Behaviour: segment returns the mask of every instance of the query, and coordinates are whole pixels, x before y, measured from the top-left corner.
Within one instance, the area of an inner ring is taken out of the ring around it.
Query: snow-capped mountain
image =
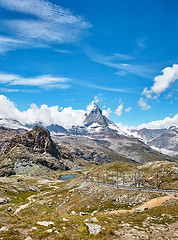
[[[24,129],[29,130],[29,128],[24,124],[16,120],[3,118],[0,118],[0,126],[12,129]]]
[[[136,130],[134,129],[130,130],[130,134],[132,134],[137,137],[141,140],[145,142],[146,143],[158,137],[163,133],[167,131],[167,129],[166,128],[160,129],[152,129],[142,128],[144,129]]]
[[[146,129],[129,131],[125,132],[118,126],[109,119],[103,115],[101,110],[97,104],[93,102],[92,108],[86,112],[83,126],[72,126],[72,128],[68,129],[56,124],[52,124],[48,126],[44,126],[39,122],[35,124],[31,125],[26,125],[17,121],[13,120],[5,119],[1,119],[0,123],[1,125],[9,128],[14,129],[22,128],[28,130],[36,125],[44,127],[50,131],[54,137],[54,135],[60,137],[65,136],[70,139],[70,143],[75,135],[76,140],[81,143],[84,137],[96,142],[96,144],[101,144],[105,149],[106,147],[111,150],[117,154],[121,154],[122,156],[133,160],[142,163],[149,161],[161,159],[165,160],[170,158],[166,155],[162,155],[156,151],[149,147],[154,145],[153,139],[154,140],[162,134],[166,133],[166,129],[158,130],[152,130]],[[175,137],[173,141],[169,140],[169,145],[173,144],[176,146],[177,137]],[[169,133],[169,136],[173,136],[171,133]],[[171,146],[169,146],[169,150],[171,150]],[[149,140],[149,146],[147,143]],[[157,147],[156,143],[154,147]]]
[[[84,135],[82,134],[88,135],[91,137],[98,137],[102,135],[103,136],[104,135],[105,136],[109,134],[115,134],[126,135],[120,128],[109,119],[103,115],[101,110],[97,104],[95,102],[93,105],[93,109],[88,113],[86,113],[85,117],[84,126],[82,127],[74,127],[68,131],[71,133],[78,135]]]
[[[157,137],[148,142],[148,145],[156,147],[156,148],[162,150],[160,149],[165,149],[169,151],[176,151],[174,152],[178,154],[178,127],[173,126],[165,131],[164,131]]]
[[[139,130],[133,129],[127,131],[127,134],[131,136],[132,135],[136,137],[148,145],[155,150],[160,152],[171,156],[178,155],[178,127],[174,126],[171,127],[167,129],[166,128],[160,129],[148,129],[144,128]]]

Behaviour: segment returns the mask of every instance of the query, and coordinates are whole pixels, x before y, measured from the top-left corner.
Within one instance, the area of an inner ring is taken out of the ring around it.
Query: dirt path
[[[108,213],[111,214],[117,214],[130,213],[142,211],[146,208],[146,209],[150,209],[156,207],[157,207],[163,204],[167,201],[171,199],[178,199],[178,196],[174,194],[171,194],[171,195],[160,197],[155,198],[148,201],[149,202],[144,203],[138,207],[134,208],[130,210],[117,210],[106,212],[108,215]]]
[[[163,204],[167,201],[171,199],[178,199],[177,195],[173,194],[170,195],[161,197],[154,198],[156,199],[151,199],[151,200],[147,202],[142,204],[141,206],[134,209],[131,210],[133,211],[137,209],[141,209],[148,208],[148,209],[153,208],[159,206]]]
[[[34,194],[28,197],[27,199],[29,202],[23,205],[20,205],[19,208],[18,207],[14,213],[14,215],[15,215],[20,212],[20,211],[25,209],[26,208],[31,204],[39,200],[35,199],[35,197],[43,197],[49,193],[51,192],[44,192],[46,193],[41,192],[38,194]],[[61,187],[56,186],[52,186],[54,189],[55,190]]]

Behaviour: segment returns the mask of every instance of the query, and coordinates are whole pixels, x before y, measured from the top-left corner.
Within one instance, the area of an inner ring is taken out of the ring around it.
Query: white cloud
[[[145,43],[147,39],[145,38],[141,38],[137,39],[137,46],[141,49],[145,48],[146,46],[146,44]]]
[[[95,103],[102,102],[102,93],[100,92],[99,94],[94,97],[94,99]]]
[[[5,0],[0,0],[0,6],[5,8],[10,11],[14,11],[22,13],[23,15],[17,19],[13,18],[9,19],[5,19],[1,21],[1,30],[5,32],[5,35],[10,35],[11,34],[15,35],[16,39],[12,39],[5,37],[8,41],[4,42],[4,52],[12,49],[24,46],[39,47],[45,47],[50,44],[57,43],[69,43],[77,41],[81,38],[85,30],[92,26],[86,21],[84,17],[75,15],[69,10],[57,5],[53,4],[49,1],[45,0]],[[23,39],[23,44],[19,44],[19,40]],[[2,50],[0,47],[0,52],[2,52]]]
[[[144,98],[139,98],[141,99],[137,102],[138,104],[138,106],[140,106],[142,110],[148,110],[152,107],[148,105],[143,99]]]
[[[18,75],[12,74],[0,73],[0,83],[8,83],[14,81],[19,78],[21,77]]]
[[[71,80],[72,79],[61,77],[54,77],[50,75],[42,75],[32,78],[25,78],[19,75],[12,74],[8,74],[0,73],[0,83],[11,85],[16,85],[31,86],[35,86],[44,87],[47,89],[52,88],[56,88],[65,89],[70,87],[71,86],[67,84],[65,84]]]
[[[149,91],[148,88],[146,88],[143,90],[142,95],[144,95],[148,98],[156,98],[171,85],[171,83],[175,82],[178,78],[178,64],[175,64],[171,67],[167,67],[161,71],[164,74],[156,76],[154,79],[154,84],[151,88]]]
[[[130,112],[131,108],[132,107],[129,107],[125,109],[125,112],[128,112],[126,113]]]
[[[119,71],[115,73],[118,75],[122,75],[128,73],[129,73],[147,78],[150,78],[150,74],[152,73],[152,70],[146,66],[142,64],[137,63],[133,63],[131,62],[135,59],[131,56],[130,56],[123,54],[115,53],[112,55],[108,56],[100,53],[96,50],[89,46],[88,45],[85,49],[86,54],[89,56],[92,61],[111,67],[118,70]]]
[[[172,117],[166,117],[162,120],[158,120],[147,123],[144,123],[136,127],[132,127],[138,129],[146,128],[151,129],[155,129],[168,128],[172,126],[177,126],[178,128],[178,114],[175,115],[175,116],[171,118]]]
[[[36,106],[36,104],[31,104],[30,108],[25,111],[22,112],[18,110],[13,102],[9,100],[6,96],[2,95],[0,95],[0,118],[7,118],[17,120],[23,123],[28,124],[35,124],[40,122],[46,126],[50,125],[51,124],[57,124],[62,126],[66,128],[70,128],[74,125],[82,126],[84,123],[85,115],[86,111],[82,110],[75,110],[71,107],[59,109],[59,107],[57,106],[48,107],[47,105],[41,105],[41,107]]]
[[[9,0],[3,1],[5,0],[0,0],[0,5],[9,10],[13,11],[17,11],[26,14],[32,15],[41,18],[45,20],[50,20],[65,23],[76,23],[85,25],[89,23],[86,23],[84,18],[80,16],[77,16],[73,15],[71,11],[54,4],[47,0]]]
[[[102,113],[105,117],[109,118],[111,113],[112,113],[112,111],[109,107],[106,111],[105,108],[102,112]]]
[[[0,36],[0,53],[4,53],[9,50],[12,50],[18,47],[20,47],[26,44],[27,44],[27,42],[12,38],[3,36]]]
[[[87,109],[87,114],[89,114],[94,108],[95,110],[96,105],[95,101],[93,101],[87,106],[86,111]]]
[[[84,83],[79,84],[82,85],[92,88],[102,90],[114,92],[119,92],[130,93],[133,92],[129,89],[121,88],[115,88],[102,86],[89,83],[85,82],[86,83],[82,82]]]
[[[121,116],[122,115],[123,105],[124,104],[120,104],[116,110],[115,109],[115,113],[117,116]]]

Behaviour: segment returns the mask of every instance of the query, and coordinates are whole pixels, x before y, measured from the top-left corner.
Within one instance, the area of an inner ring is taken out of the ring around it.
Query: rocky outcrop
[[[6,149],[10,141],[14,136],[18,135],[22,135],[22,132],[23,134],[25,130],[20,129],[18,130],[8,128],[4,127],[0,127],[0,158],[4,153],[4,152]]]
[[[38,175],[42,172],[56,170],[60,169],[61,170],[68,170],[74,166],[72,154],[66,153],[65,155],[65,150],[61,149],[61,153],[51,138],[49,131],[41,127],[36,126],[30,131],[21,136],[17,135],[11,139],[11,140],[5,151],[3,156],[0,161],[0,176],[7,176],[15,174],[34,174],[34,173]]]
[[[5,151],[5,155],[6,154],[13,148],[16,146],[22,145],[24,146],[34,153],[40,153],[38,154],[48,153],[52,156],[56,158],[60,158],[60,154],[56,147],[55,143],[52,140],[50,136],[50,132],[42,127],[35,126],[32,130],[28,132],[21,136],[18,135],[11,139],[10,143]]]

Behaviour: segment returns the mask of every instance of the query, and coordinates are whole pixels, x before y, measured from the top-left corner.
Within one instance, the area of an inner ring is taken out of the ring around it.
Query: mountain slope
[[[152,146],[162,149],[162,148],[165,149],[172,151],[174,151],[178,153],[178,128],[176,127],[171,127],[166,131],[165,131],[156,138],[148,142],[149,145]]]
[[[167,129],[166,128],[160,129],[152,129],[142,128],[144,129],[136,130],[131,130],[132,135],[133,134],[137,134],[134,136],[136,136],[144,142],[146,143],[158,137],[163,133],[167,131]]]

